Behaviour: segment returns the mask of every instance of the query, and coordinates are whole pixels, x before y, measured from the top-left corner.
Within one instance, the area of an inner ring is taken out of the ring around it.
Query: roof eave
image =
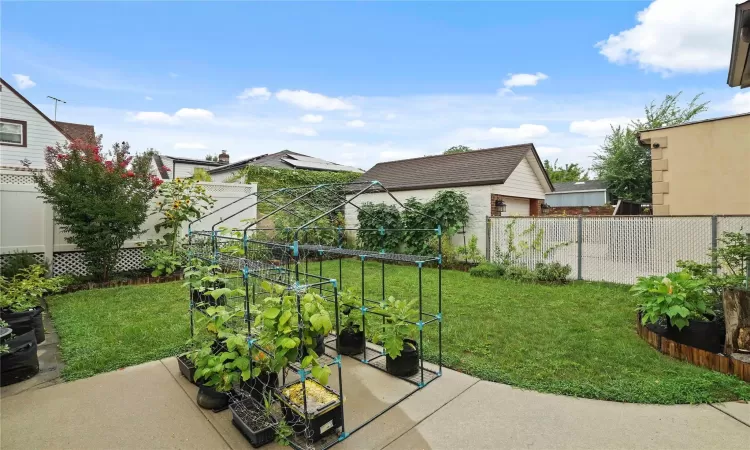
[[[471,187],[491,185],[500,184],[504,184],[506,180],[504,179],[496,179],[492,180],[479,180],[468,182],[440,183],[435,183],[415,185],[393,186],[382,184],[388,191],[405,191],[429,189],[449,188],[454,187],[458,188],[461,187]],[[369,182],[374,180],[365,180]],[[357,180],[360,182],[364,180]]]
[[[727,83],[731,87],[739,87],[743,88],[750,87],[750,0],[744,3],[736,5],[735,21],[733,31],[732,51],[731,52]]]

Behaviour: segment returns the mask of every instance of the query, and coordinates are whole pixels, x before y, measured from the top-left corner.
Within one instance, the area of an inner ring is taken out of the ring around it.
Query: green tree
[[[464,145],[456,145],[458,146],[453,146],[443,152],[444,155],[454,154],[459,153],[463,153],[468,152],[474,150],[469,147]]]
[[[681,92],[675,95],[667,95],[659,106],[653,102],[645,107],[645,120],[635,120],[625,127],[620,126],[612,127],[612,132],[606,137],[600,153],[595,154],[592,168],[597,172],[599,179],[606,181],[609,188],[615,197],[639,202],[650,202],[652,195],[651,166],[651,149],[639,144],[637,136],[640,131],[681,124],[690,121],[702,112],[706,111],[708,102],[698,103],[702,94],[697,94],[687,105],[681,106],[678,102]]]
[[[83,250],[86,263],[90,273],[99,280],[107,280],[117,261],[118,253],[124,242],[142,233],[141,225],[146,221],[149,204],[162,180],[149,173],[152,155],[148,153],[130,156],[128,143],[115,144],[109,154],[100,154],[100,145],[91,145],[80,140],[46,148],[46,171],[35,173],[33,177],[44,202],[52,205],[55,218],[62,230],[70,234],[66,240]]]
[[[552,164],[548,160],[544,160],[544,167],[552,183],[564,182],[587,181],[589,180],[588,171],[576,163],[570,163],[563,166],[558,166],[558,162],[556,159]]]

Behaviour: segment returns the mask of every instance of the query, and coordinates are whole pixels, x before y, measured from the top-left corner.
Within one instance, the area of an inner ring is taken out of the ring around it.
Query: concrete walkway
[[[637,405],[578,399],[515,389],[504,385],[482,381],[447,369],[443,376],[335,447],[342,449],[495,449],[535,448],[540,449],[628,448],[723,449],[746,448],[750,439],[750,403],[732,403],[720,405],[680,406]],[[199,408],[195,403],[197,388],[181,377],[174,357],[68,383],[59,384],[0,399],[0,446],[3,450],[26,449],[250,449],[250,445],[231,424],[229,410],[216,414]],[[350,428],[399,398],[407,388],[398,384],[404,382],[352,361],[346,365],[345,408],[347,423]]]

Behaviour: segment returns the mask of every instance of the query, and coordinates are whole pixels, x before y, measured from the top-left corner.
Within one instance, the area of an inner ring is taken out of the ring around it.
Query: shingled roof
[[[362,175],[358,181],[378,181],[389,190],[405,190],[501,184],[505,182],[524,157],[531,151],[541,167],[540,161],[533,144],[522,144],[520,145],[483,149],[447,155],[437,155],[379,163]],[[547,177],[547,182],[552,186]]]
[[[95,130],[93,125],[89,125],[56,121],[56,125],[64,131],[64,133],[74,140],[81,140],[89,144],[96,144]]]

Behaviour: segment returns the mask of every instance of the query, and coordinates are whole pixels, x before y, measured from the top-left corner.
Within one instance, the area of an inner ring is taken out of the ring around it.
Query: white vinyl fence
[[[692,260],[704,263],[711,262],[708,253],[716,244],[722,233],[728,231],[750,233],[750,216],[662,216],[600,216],[596,217],[488,217],[487,222],[487,243],[486,253],[489,261],[499,262],[499,253],[507,250],[509,242],[513,241],[518,249],[538,238],[541,245],[532,246],[540,250],[518,251],[521,263],[533,269],[537,262],[545,261],[543,253],[549,249],[548,261],[555,261],[572,266],[571,278],[592,281],[603,281],[626,284],[634,283],[637,277],[662,274],[674,271],[678,260]]]
[[[26,251],[33,254],[38,260],[52,263],[54,275],[65,273],[80,275],[87,273],[83,258],[83,252],[65,240],[65,233],[54,223],[52,208],[41,200],[30,173],[26,171],[0,170],[0,265],[4,262],[8,255],[16,251]],[[257,191],[257,184],[200,183],[216,201],[213,212],[192,227],[197,230],[210,229],[212,225],[246,208],[247,210],[224,222],[219,226],[240,227],[243,219],[255,219],[257,211],[254,205],[256,200],[254,196],[237,201]],[[148,217],[142,228],[148,231],[132,240],[126,242],[121,251],[116,271],[138,269],[142,267],[141,249],[137,247],[137,243],[158,238],[153,227],[159,218],[154,215]]]

